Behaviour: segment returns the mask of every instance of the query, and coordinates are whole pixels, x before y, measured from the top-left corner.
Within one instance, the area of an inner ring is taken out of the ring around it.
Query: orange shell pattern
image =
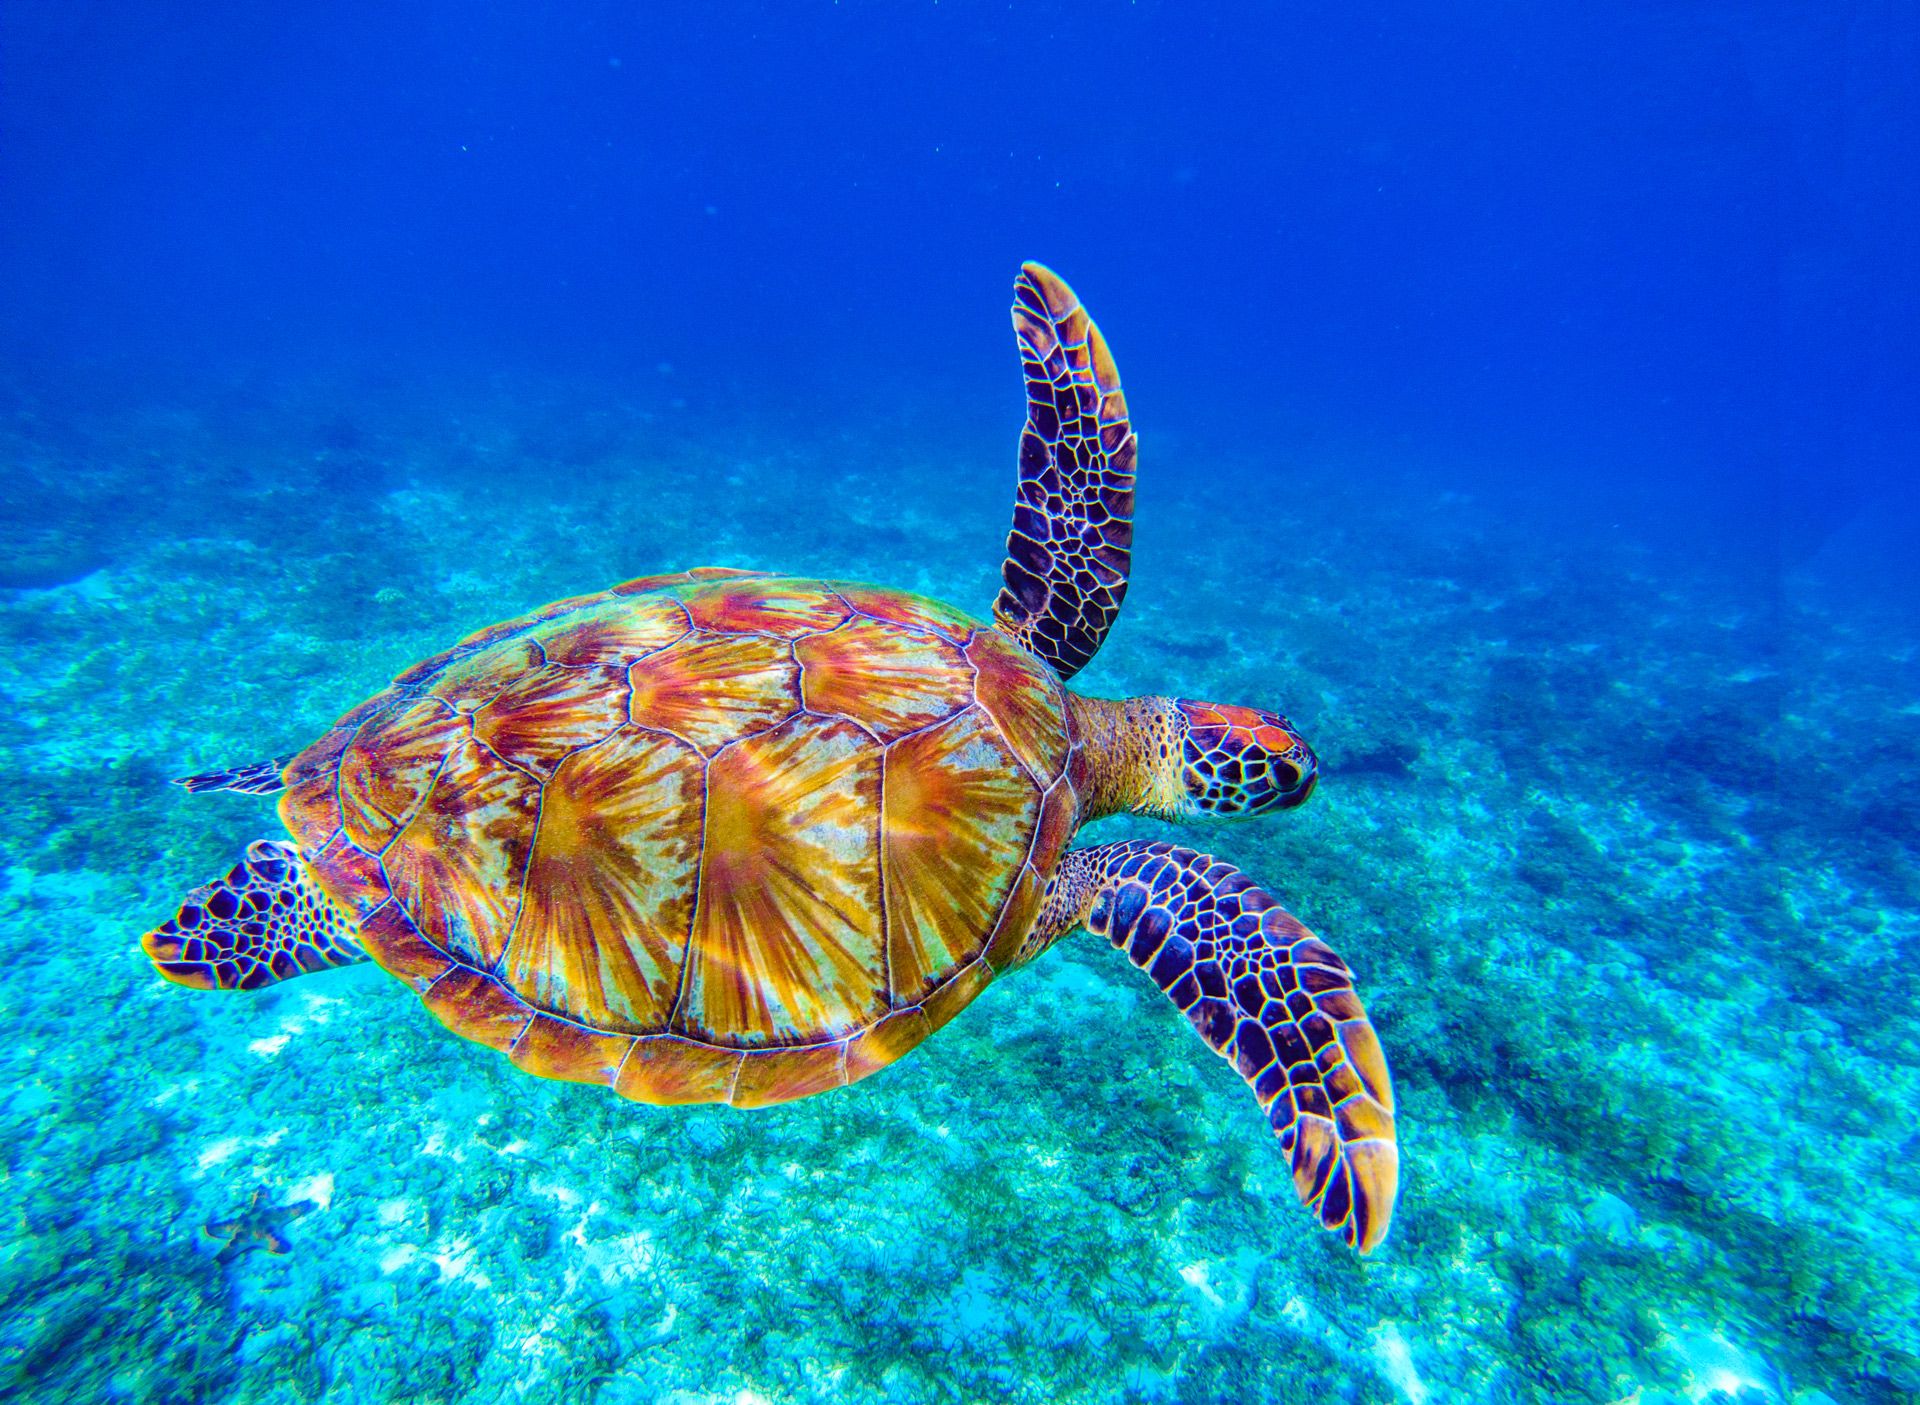
[[[492,627],[406,673],[293,761],[280,813],[329,893],[362,915],[362,941],[378,962],[413,986],[446,1026],[542,1076],[612,1084],[622,1095],[650,1102],[772,1103],[846,1084],[887,1065],[932,1033],[1021,955],[1045,884],[1077,821],[1065,696],[1050,669],[996,632],[934,601],[874,587],[704,569],[632,582]]]

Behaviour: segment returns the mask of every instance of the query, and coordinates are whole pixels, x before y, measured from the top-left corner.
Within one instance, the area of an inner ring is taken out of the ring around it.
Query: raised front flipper
[[[1026,380],[1028,416],[1020,444],[1017,495],[995,618],[1001,629],[1048,662],[1065,681],[1092,659],[1116,619],[1127,589],[1131,546],[1136,445],[1116,367],[1101,334],[1068,286],[1042,264],[1026,263],[1016,282],[1012,315]]]
[[[308,972],[358,963],[367,959],[348,918],[309,876],[294,844],[260,840],[249,846],[244,858],[223,877],[191,891],[173,918],[142,937],[143,948],[164,976],[178,983],[202,989],[253,989]]]
[[[1384,1239],[1396,1200],[1398,1164],[1391,1084],[1384,1056],[1342,959],[1237,868],[1186,848],[1139,840],[1069,852],[1049,884],[1037,939],[1081,925],[1121,949],[1182,1009],[1206,1043],[1235,1066],[1254,1092],[1291,1161],[1296,1192],[1321,1223],[1364,1253]]]

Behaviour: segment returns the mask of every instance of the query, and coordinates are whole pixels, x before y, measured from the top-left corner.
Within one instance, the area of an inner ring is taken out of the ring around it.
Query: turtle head
[[[1091,699],[1068,695],[1079,742],[1077,783],[1087,819],[1128,811],[1184,820],[1247,817],[1297,806],[1310,796],[1318,776],[1315,754],[1285,716],[1260,709],[1166,697],[1144,697],[1122,700]]]
[[[1181,761],[1181,787],[1195,817],[1238,818],[1298,806],[1310,796],[1317,779],[1317,760],[1313,751],[1284,715],[1253,708],[1174,699],[1184,725]]]

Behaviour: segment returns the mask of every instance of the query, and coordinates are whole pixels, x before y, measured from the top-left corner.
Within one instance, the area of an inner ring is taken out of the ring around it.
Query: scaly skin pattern
[[[1184,786],[1201,812],[1217,818],[1236,818],[1299,805],[1309,797],[1317,778],[1317,758],[1285,716],[1249,707],[1179,700],[1177,705],[1188,723],[1182,753]]]
[[[1078,820],[1064,695],[1052,672],[999,633],[937,603],[879,588],[705,570],[638,581],[495,626],[406,673],[289,764],[281,812],[321,886],[358,920],[372,958],[413,986],[449,1029],[498,1049],[536,1075],[612,1084],[623,1095],[649,1101],[776,1102],[848,1083],[889,1063],[933,1032],[1014,961],[1038,911],[1042,889]]]
[[[1185,718],[1174,698],[1152,696],[1115,700],[1068,695],[1068,703],[1079,747],[1074,757],[1076,787],[1081,795],[1084,820],[1090,821],[1121,813],[1139,813],[1164,818],[1186,818],[1195,812],[1183,786],[1180,765],[1187,733]]]
[[[1067,695],[1077,742],[1073,769],[1086,821],[1126,811],[1170,819],[1237,818],[1302,804],[1312,792],[1318,773],[1314,752],[1284,716],[1252,708],[1154,696],[1111,700]]]
[[[1013,320],[1026,383],[1028,414],[1020,444],[1016,501],[994,618],[1008,635],[1049,663],[1064,681],[1090,661],[1115,621],[1127,589],[1131,553],[1136,444],[1118,374],[1106,342],[1069,287],[1042,264],[1027,263],[1016,281]]]
[[[1391,1082],[1383,1052],[1354,988],[1347,964],[1246,875],[1211,856],[1168,844],[1136,841],[1075,850],[1065,856],[1048,886],[1041,916],[1025,954],[1037,954],[1063,932],[1082,925],[1126,954],[1186,1015],[1199,1035],[1246,1079],[1290,1158],[1296,1192],[1322,1224],[1365,1253],[1387,1233],[1396,1195],[1398,1168]]]
[[[297,975],[362,962],[367,956],[354,935],[354,923],[309,876],[293,844],[260,840],[249,847],[244,859],[224,876],[191,892],[173,917],[143,938],[143,949],[165,975],[181,984],[202,989],[256,989]]]

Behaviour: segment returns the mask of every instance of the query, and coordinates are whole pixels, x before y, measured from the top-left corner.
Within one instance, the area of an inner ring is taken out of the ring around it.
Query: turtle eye
[[[1317,767],[1309,751],[1304,767],[1286,758],[1277,759],[1275,767],[1277,787],[1280,793],[1278,804],[1286,809],[1304,803],[1310,796],[1317,781]]]

